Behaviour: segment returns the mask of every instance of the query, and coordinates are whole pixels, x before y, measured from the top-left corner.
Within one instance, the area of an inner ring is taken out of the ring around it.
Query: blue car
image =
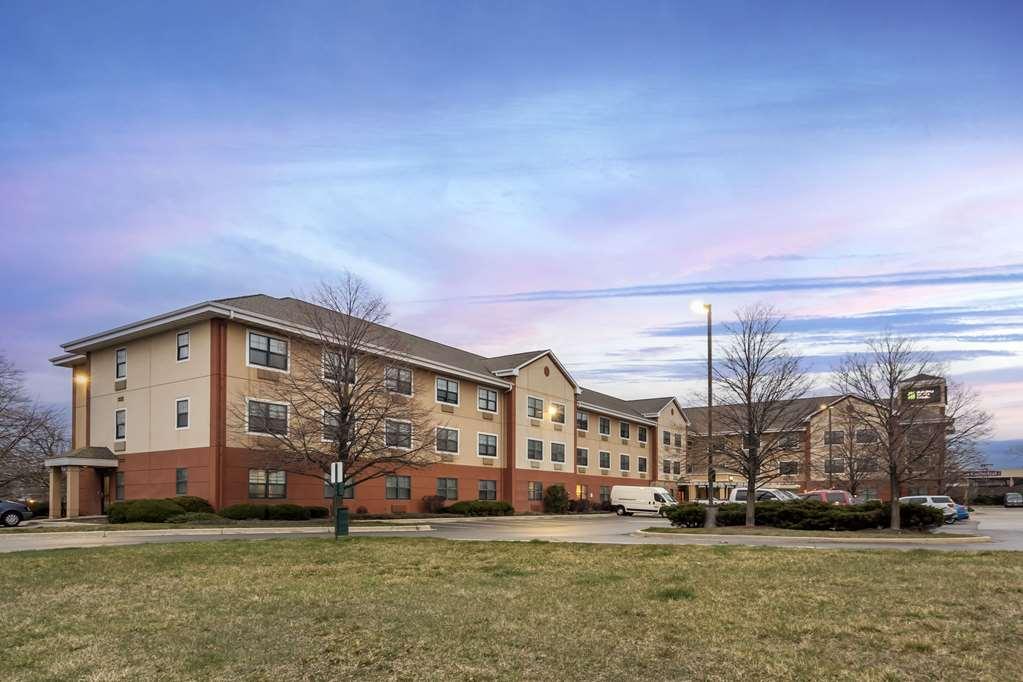
[[[970,518],[969,511],[967,507],[963,505],[956,503],[955,506],[957,518],[957,521],[966,520]]]

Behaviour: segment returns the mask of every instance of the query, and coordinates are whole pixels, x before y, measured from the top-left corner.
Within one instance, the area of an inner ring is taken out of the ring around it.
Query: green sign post
[[[334,491],[335,527],[335,538],[346,537],[349,535],[349,514],[347,509],[343,507],[343,495],[344,487],[343,466],[342,462],[334,462],[331,466],[331,481]]]

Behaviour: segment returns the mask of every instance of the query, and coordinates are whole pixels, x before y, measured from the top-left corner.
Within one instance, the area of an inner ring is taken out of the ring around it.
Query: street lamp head
[[[710,306],[709,304],[697,299],[698,300],[693,300],[690,304],[690,308],[693,313],[700,314],[705,313]]]

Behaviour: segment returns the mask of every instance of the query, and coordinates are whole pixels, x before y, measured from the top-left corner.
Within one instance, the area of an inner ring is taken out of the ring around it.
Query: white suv
[[[921,504],[941,510],[946,524],[956,523],[957,515],[955,502],[949,496],[937,495],[918,495],[914,496],[907,496],[898,498],[901,504]]]
[[[759,488],[756,492],[756,502],[769,501],[781,501],[785,502],[799,499],[798,497],[786,490],[766,488]],[[731,490],[728,500],[731,503],[745,503],[747,500],[747,488],[735,488]]]

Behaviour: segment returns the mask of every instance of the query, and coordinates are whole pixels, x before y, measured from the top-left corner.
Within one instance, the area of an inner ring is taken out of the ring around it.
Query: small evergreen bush
[[[547,486],[543,495],[543,508],[546,513],[563,514],[567,512],[569,505],[569,496],[563,485],[559,484]]]

